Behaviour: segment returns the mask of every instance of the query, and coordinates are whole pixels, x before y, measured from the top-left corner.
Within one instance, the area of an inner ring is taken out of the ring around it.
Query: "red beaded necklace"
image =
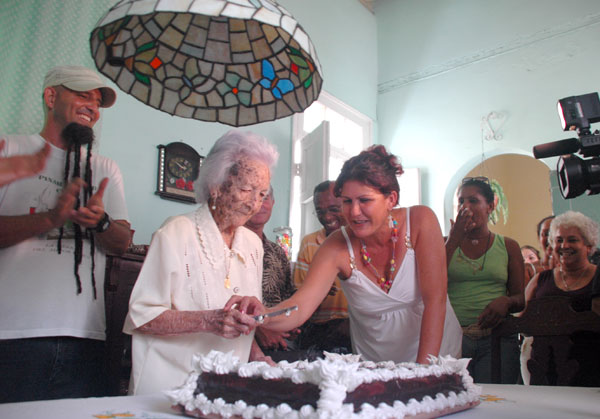
[[[392,253],[390,263],[389,275],[387,279],[382,275],[381,276],[372,263],[372,259],[367,250],[365,243],[361,240],[360,241],[361,247],[360,252],[362,256],[364,264],[373,272],[378,279],[379,285],[383,291],[388,292],[395,277],[396,266],[395,255],[395,251],[398,235],[397,223],[395,219],[390,216],[391,239],[392,243]]]

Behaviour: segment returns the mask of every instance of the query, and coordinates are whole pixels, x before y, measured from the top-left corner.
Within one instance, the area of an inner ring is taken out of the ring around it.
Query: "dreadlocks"
[[[91,158],[91,146],[94,140],[94,134],[92,128],[76,123],[70,123],[63,130],[61,134],[67,146],[67,151],[64,174],[64,185],[68,184],[70,180],[81,176],[81,149],[83,145],[87,145],[87,151],[83,181],[87,184],[83,190],[83,205],[85,206],[92,194],[92,171],[90,162]],[[86,231],[85,234],[79,224],[73,223],[75,243],[74,258],[74,272],[76,280],[77,290],[77,294],[82,293],[82,287],[79,272],[79,267],[81,263],[83,254],[83,240],[84,236],[88,238],[90,243],[91,269],[91,278],[92,282],[94,299],[97,298],[95,275],[95,248],[94,235]],[[57,248],[59,254],[61,254],[62,248],[62,240],[65,228],[61,226],[59,232],[59,236]],[[75,205],[75,210],[81,207],[81,199],[79,195]],[[72,173],[69,177],[72,152],[74,156]]]

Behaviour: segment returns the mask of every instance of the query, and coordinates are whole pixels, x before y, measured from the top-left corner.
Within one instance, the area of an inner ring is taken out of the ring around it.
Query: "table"
[[[502,419],[513,418],[517,419],[538,418],[542,419],[555,418],[559,419],[570,418],[600,418],[600,388],[557,387],[484,384],[482,388],[481,403],[477,407],[447,416],[450,419],[482,418],[489,419]],[[147,419],[182,419],[182,416],[171,410],[167,397],[161,394],[154,395],[77,399],[68,399],[4,404],[0,404],[0,419],[39,419],[43,418],[78,419],[110,419],[114,418]]]

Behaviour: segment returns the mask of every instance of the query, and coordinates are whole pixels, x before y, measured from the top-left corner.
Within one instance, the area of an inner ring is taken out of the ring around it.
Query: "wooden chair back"
[[[570,337],[573,333],[582,331],[600,333],[600,316],[592,311],[577,312],[572,309],[570,297],[553,296],[534,299],[529,301],[525,310],[520,317],[510,316],[492,330],[492,383],[500,383],[501,374],[500,337],[518,333],[534,337],[532,357],[528,362],[527,367],[531,375],[531,384],[552,385],[568,385],[572,377],[577,373],[579,366],[577,361],[569,358],[569,353],[573,343]],[[557,378],[555,383],[549,382],[549,375]]]

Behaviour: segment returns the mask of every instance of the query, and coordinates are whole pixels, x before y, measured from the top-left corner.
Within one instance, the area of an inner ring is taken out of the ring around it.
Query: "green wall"
[[[93,67],[88,44],[89,34],[100,18],[117,0],[0,0],[0,129],[0,133],[38,133],[42,125],[41,91],[43,76],[48,68],[61,64],[78,64]],[[206,154],[216,139],[231,128],[225,125],[174,117],[149,107],[122,92],[113,84],[118,93],[116,105],[104,111],[97,132],[100,153],[115,160],[123,172],[127,202],[136,244],[149,243],[152,234],[168,216],[191,211],[192,205],[163,200],[155,195],[157,164],[157,145],[180,140],[186,141],[202,154]],[[375,17],[356,0],[280,0],[280,4],[291,12],[311,37],[324,71],[323,89],[375,119],[377,98],[377,38]],[[292,118],[288,118],[244,128],[265,136],[278,147],[281,157],[271,180],[276,194],[276,203],[271,220],[264,230],[270,238],[274,227],[288,224],[290,191]]]

